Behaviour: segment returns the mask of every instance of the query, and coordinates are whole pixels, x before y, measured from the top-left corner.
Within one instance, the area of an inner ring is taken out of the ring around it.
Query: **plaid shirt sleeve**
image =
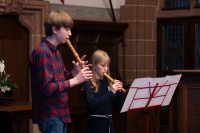
[[[67,72],[63,63],[63,67],[65,80],[70,80],[68,79],[74,78],[72,74],[72,72]]]
[[[53,93],[57,93],[65,91],[66,89],[70,89],[70,85],[69,80],[64,80],[70,78],[73,76],[69,73],[68,73],[62,65],[63,65],[62,60],[57,61],[51,60],[57,57],[50,57],[52,56],[48,53],[50,52],[43,51],[41,50],[34,55],[34,62],[36,66],[37,70],[36,71],[38,72],[37,75],[36,75],[39,81],[39,87],[42,91],[42,95],[49,96],[53,94]]]

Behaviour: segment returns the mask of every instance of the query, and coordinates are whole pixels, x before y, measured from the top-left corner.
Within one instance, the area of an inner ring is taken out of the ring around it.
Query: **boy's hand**
[[[82,83],[87,80],[92,79],[93,75],[91,69],[90,71],[88,67],[83,68],[74,78],[73,78],[69,80],[70,82],[70,86],[72,87],[81,83]]]
[[[82,69],[80,65],[79,66],[79,62],[72,61],[73,65],[74,63],[74,68],[72,70],[72,74],[74,78]],[[88,61],[82,61],[85,59],[86,55],[84,55],[81,57],[81,61],[83,62],[81,62],[84,66],[85,67],[91,67],[92,65],[93,64],[88,64]]]

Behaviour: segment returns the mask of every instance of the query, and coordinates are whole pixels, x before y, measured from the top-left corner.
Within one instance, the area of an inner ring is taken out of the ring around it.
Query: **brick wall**
[[[121,7],[120,12],[121,12],[120,17],[121,15],[121,22],[125,22],[129,23],[129,26],[126,32],[126,49],[125,56],[126,62],[125,66],[126,80],[127,84],[130,84],[135,78],[150,77],[155,77],[156,75],[156,30],[157,32],[156,25],[156,9],[158,5],[158,0],[126,0],[125,5]]]

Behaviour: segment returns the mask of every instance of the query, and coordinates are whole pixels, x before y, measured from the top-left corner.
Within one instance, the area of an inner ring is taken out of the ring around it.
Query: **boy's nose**
[[[72,35],[71,30],[68,31],[68,32],[69,37],[70,36]]]

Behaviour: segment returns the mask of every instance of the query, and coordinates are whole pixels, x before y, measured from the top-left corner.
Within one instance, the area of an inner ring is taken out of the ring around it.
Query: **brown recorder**
[[[114,80],[106,73],[104,73],[104,75],[107,79],[113,83],[114,83]],[[126,93],[126,91],[123,87],[122,89],[123,93]]]
[[[81,60],[79,56],[72,45],[70,41],[71,40],[66,40],[66,42],[69,47],[73,53],[75,57],[79,63],[82,69],[83,67],[84,69],[84,65],[83,65]],[[93,80],[93,79],[88,80],[90,81],[93,87],[94,88],[98,87],[97,86]]]

